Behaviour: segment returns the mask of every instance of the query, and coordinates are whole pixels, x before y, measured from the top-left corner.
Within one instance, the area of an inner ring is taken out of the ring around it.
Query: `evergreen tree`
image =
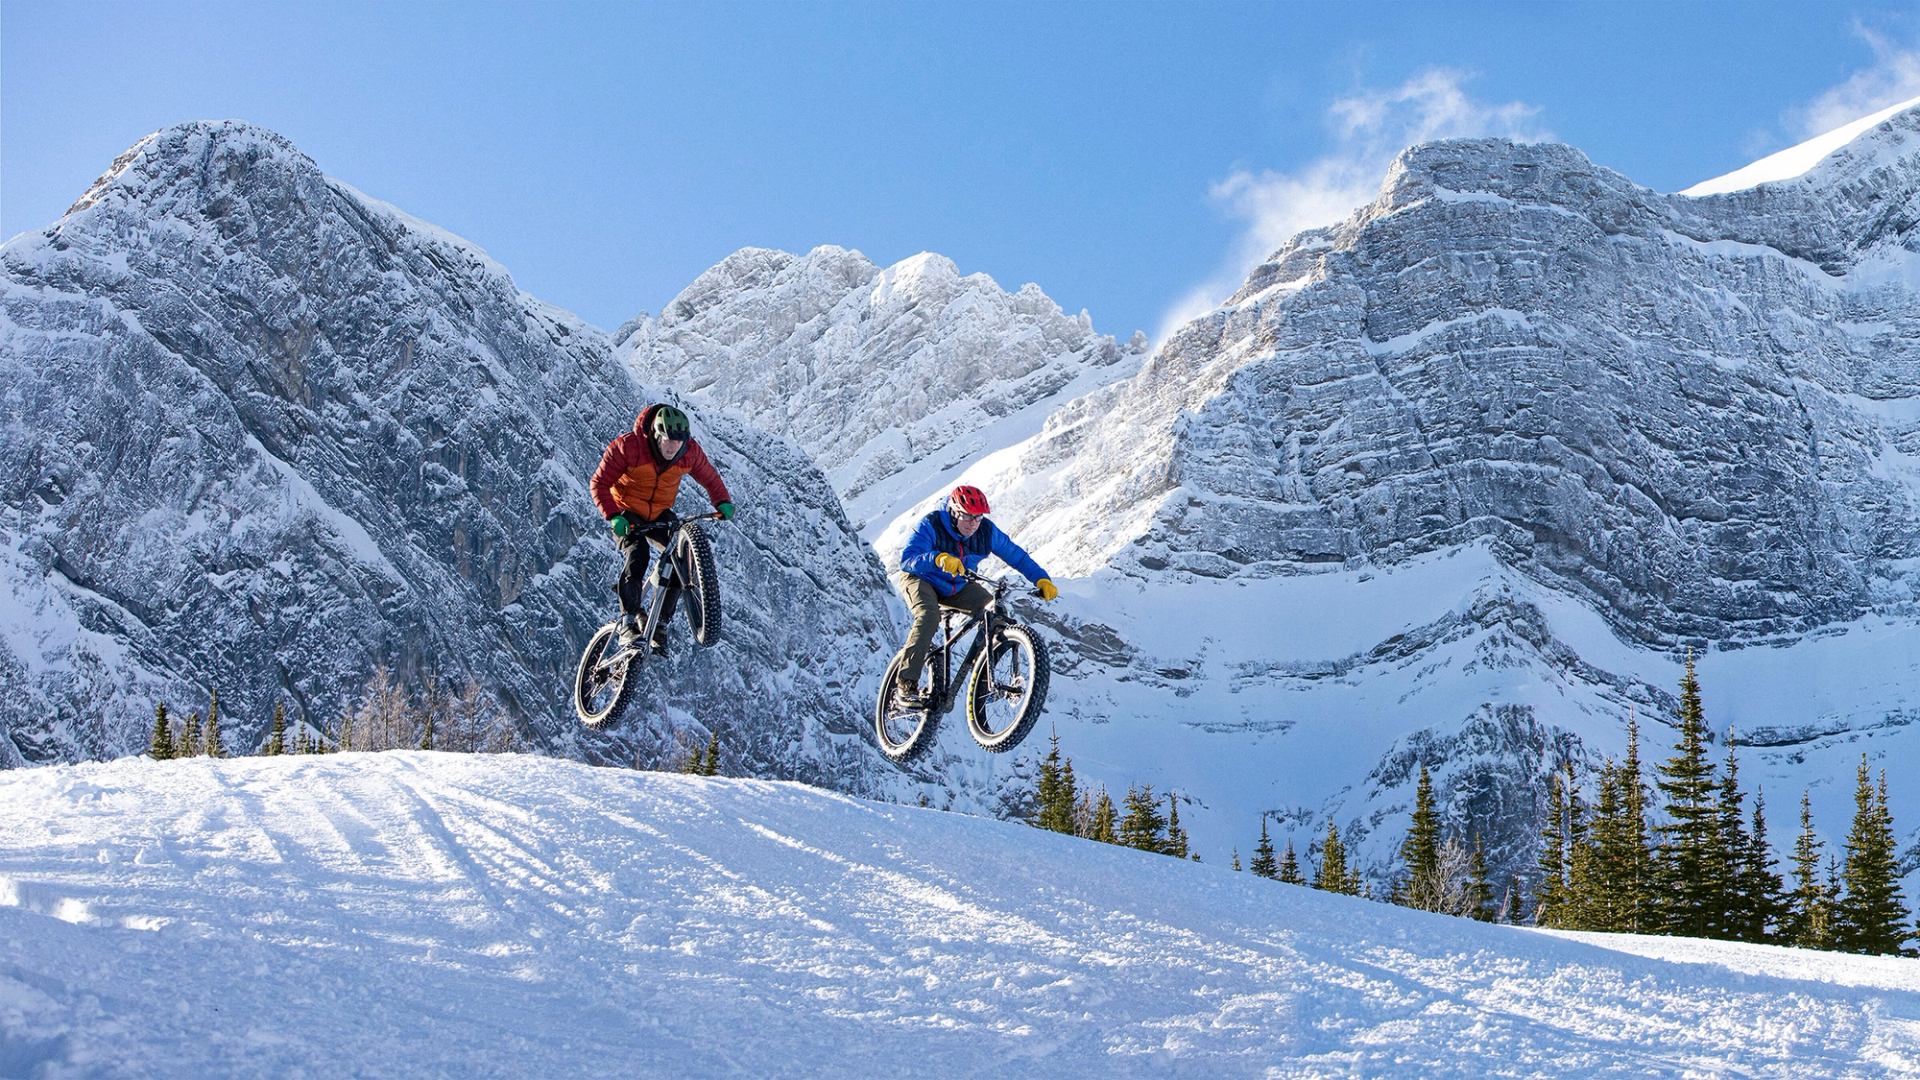
[[[1261,826],[1260,837],[1250,864],[1250,870],[1254,875],[1269,879],[1277,878],[1279,869],[1268,832],[1266,814],[1261,815]]]
[[[1886,796],[1884,770],[1877,794],[1871,783],[1864,753],[1857,773],[1856,812],[1846,845],[1847,853],[1843,874],[1845,890],[1835,909],[1834,934],[1837,947],[1843,951],[1872,954],[1904,953],[1903,944],[1910,935],[1910,914],[1901,895],[1895,858],[1895,841]]]
[[[1314,885],[1317,889],[1349,895],[1359,895],[1361,891],[1358,875],[1348,871],[1345,851],[1336,823],[1330,820],[1326,837],[1321,846],[1320,866]]]
[[[269,737],[264,750],[266,756],[279,756],[285,754],[287,750],[286,727],[284,703],[276,701],[273,719]]]
[[[424,710],[422,724],[422,734],[417,748],[421,750],[434,750],[436,710],[430,707]]]
[[[1600,770],[1598,796],[1586,825],[1584,842],[1573,851],[1569,876],[1573,926],[1589,930],[1616,931],[1622,928],[1623,888],[1616,871],[1628,858],[1625,837],[1628,831],[1621,768],[1609,760]]]
[[[1481,921],[1495,921],[1496,913],[1492,905],[1493,889],[1488,879],[1483,841],[1480,833],[1476,830],[1469,865],[1469,898],[1472,905],[1472,917]]]
[[[1056,729],[1051,736],[1049,752],[1042,760],[1036,785],[1036,813],[1034,824],[1043,829],[1070,834],[1075,833],[1079,794],[1076,790],[1070,761],[1066,760],[1060,749],[1059,737]]]
[[[1800,811],[1800,831],[1796,840],[1793,859],[1795,887],[1786,898],[1786,912],[1780,935],[1787,944],[1805,948],[1826,949],[1832,946],[1832,898],[1826,885],[1819,877],[1822,845],[1812,829],[1809,795],[1804,790]]]
[[[163,703],[159,703],[156,708],[156,717],[150,738],[149,755],[153,760],[168,760],[174,757],[174,738],[169,720],[167,706]]]
[[[1243,868],[1241,862],[1236,846],[1232,849],[1231,864],[1231,869],[1236,872],[1242,872]]]
[[[1166,836],[1162,850],[1164,854],[1183,859],[1189,857],[1189,837],[1179,823],[1177,800],[1175,793],[1169,792],[1167,797],[1169,806]]]
[[[1119,823],[1119,840],[1122,845],[1146,851],[1164,853],[1167,843],[1166,820],[1159,810],[1158,801],[1150,784],[1137,787],[1130,787],[1124,801],[1126,809]]]
[[[1409,831],[1400,848],[1400,858],[1405,868],[1405,878],[1396,885],[1392,898],[1395,903],[1427,911],[1442,911],[1439,860],[1441,831],[1429,769],[1422,763]]]
[[[203,734],[200,713],[190,712],[189,717],[178,733],[175,750],[177,757],[192,757],[201,754]]]
[[[1603,859],[1614,882],[1616,900],[1615,915],[1616,929],[1625,932],[1643,932],[1650,924],[1650,896],[1653,886],[1652,853],[1648,815],[1648,794],[1638,750],[1637,712],[1630,712],[1627,755],[1616,774],[1620,813],[1612,845]]]
[[[206,723],[204,750],[206,756],[217,759],[226,757],[221,736],[219,713],[219,701],[218,692],[215,688],[211,693],[210,707]]]
[[[1739,874],[1742,895],[1745,900],[1745,920],[1738,929],[1741,941],[1763,942],[1775,939],[1786,914],[1782,879],[1774,868],[1776,863],[1766,832],[1763,791],[1756,790],[1751,824],[1746,834],[1747,848],[1740,861]]]
[[[710,777],[717,776],[719,768],[720,749],[716,730],[710,732],[709,740],[705,750],[704,760],[702,766],[702,775]]]
[[[1538,864],[1540,882],[1535,892],[1534,917],[1536,924],[1543,927],[1557,927],[1562,925],[1563,908],[1567,899],[1566,865],[1567,861],[1567,801],[1560,774],[1557,770],[1549,777],[1548,804],[1545,824],[1542,831]]]
[[[1292,841],[1289,839],[1281,859],[1277,878],[1279,882],[1296,885],[1306,885],[1307,883],[1298,861]]]
[[[1086,836],[1097,842],[1116,844],[1120,842],[1116,828],[1116,807],[1107,791],[1102,786],[1093,802],[1089,816]]]
[[[1743,871],[1750,854],[1751,842],[1746,826],[1743,795],[1738,784],[1737,740],[1731,728],[1728,734],[1727,759],[1718,791],[1717,826],[1719,841],[1715,853],[1715,872],[1721,879],[1722,886],[1714,936],[1734,940],[1750,940],[1745,934],[1756,913],[1755,908],[1765,900],[1749,894],[1750,883]]]
[[[1713,935],[1723,922],[1725,858],[1720,848],[1719,806],[1705,749],[1707,730],[1693,659],[1689,653],[1681,687],[1679,744],[1673,757],[1657,769],[1656,784],[1666,798],[1668,821],[1654,827],[1659,840],[1654,852],[1654,893],[1658,898],[1652,929],[1671,934],[1702,937]]]

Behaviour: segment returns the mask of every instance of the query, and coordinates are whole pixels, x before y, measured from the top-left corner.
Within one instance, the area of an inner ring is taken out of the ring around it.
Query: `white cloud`
[[[1534,123],[1539,108],[1518,102],[1494,104],[1474,100],[1462,88],[1471,76],[1459,70],[1436,68],[1423,71],[1396,88],[1364,92],[1334,101],[1326,110],[1332,145],[1330,152],[1291,172],[1237,170],[1212,186],[1209,196],[1245,225],[1221,270],[1183,296],[1165,315],[1157,339],[1162,340],[1189,320],[1211,310],[1236,290],[1253,268],[1302,230],[1335,223],[1374,197],[1392,159],[1407,146],[1438,139],[1495,136],[1534,141],[1551,137]]]
[[[1920,48],[1904,47],[1857,21],[1853,32],[1867,43],[1874,55],[1874,62],[1838,85],[1822,93],[1809,104],[1790,110],[1785,119],[1788,126],[1802,139],[1822,134],[1890,106],[1920,96]]]

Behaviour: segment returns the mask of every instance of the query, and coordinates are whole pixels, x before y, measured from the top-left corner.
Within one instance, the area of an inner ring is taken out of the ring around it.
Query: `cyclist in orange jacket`
[[[689,474],[701,484],[724,520],[732,520],[735,509],[725,484],[690,431],[687,413],[669,404],[657,403],[639,413],[632,430],[613,439],[589,482],[591,493],[626,559],[616,587],[622,610],[621,646],[632,647],[641,629],[643,584],[651,551],[661,547],[661,541],[636,527],[670,519],[681,480]],[[656,656],[666,654],[665,632],[681,590],[669,589],[650,645]]]

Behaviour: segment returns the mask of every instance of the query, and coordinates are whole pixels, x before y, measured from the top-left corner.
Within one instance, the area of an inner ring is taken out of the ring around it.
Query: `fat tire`
[[[697,523],[690,522],[681,529],[677,561],[688,595],[682,598],[693,640],[702,647],[710,647],[719,641],[722,623],[720,588],[711,540]]]
[[[597,713],[591,709],[587,697],[589,680],[593,671],[610,647],[618,651],[618,622],[603,625],[589,641],[581,656],[573,686],[573,702],[577,717],[586,727],[597,728],[618,720],[632,694],[635,684],[633,664],[628,663],[618,677],[611,701]]]
[[[888,721],[893,714],[889,707],[895,678],[904,660],[904,653],[896,655],[884,674],[876,701],[873,727],[876,745],[888,760],[903,767],[924,755],[933,743],[939,713],[933,706],[938,700],[941,691],[939,674],[935,671],[933,675],[934,684],[929,705],[920,711],[921,719],[904,737],[895,741],[888,733]],[[930,658],[927,670],[932,671],[935,666]]]
[[[983,650],[968,673],[966,711],[969,733],[982,748],[992,753],[1004,753],[1018,746],[1032,729],[1043,708],[1049,682],[1050,668],[1044,641],[1023,626],[1005,626],[989,648]],[[1016,713],[1001,731],[990,731],[986,725],[986,707],[988,703],[993,661],[1010,651],[1024,649],[1032,661],[1028,690]]]

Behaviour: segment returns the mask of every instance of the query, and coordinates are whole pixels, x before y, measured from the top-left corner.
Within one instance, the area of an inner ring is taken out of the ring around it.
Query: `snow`
[[[1920,962],[1671,939],[1552,934],[1433,916],[982,819],[864,801],[792,784],[634,773],[537,758],[402,753],[155,763],[139,759],[11,772],[0,778],[0,983],[0,1072],[9,1075],[734,1075],[1437,1076],[1564,1075],[1919,1076]]]
[[[1758,160],[1735,171],[1699,183],[1683,190],[1679,194],[1696,197],[1720,194],[1751,188],[1762,184],[1797,178],[1807,173],[1827,157],[1892,117],[1920,105],[1920,96],[1891,106]]]

